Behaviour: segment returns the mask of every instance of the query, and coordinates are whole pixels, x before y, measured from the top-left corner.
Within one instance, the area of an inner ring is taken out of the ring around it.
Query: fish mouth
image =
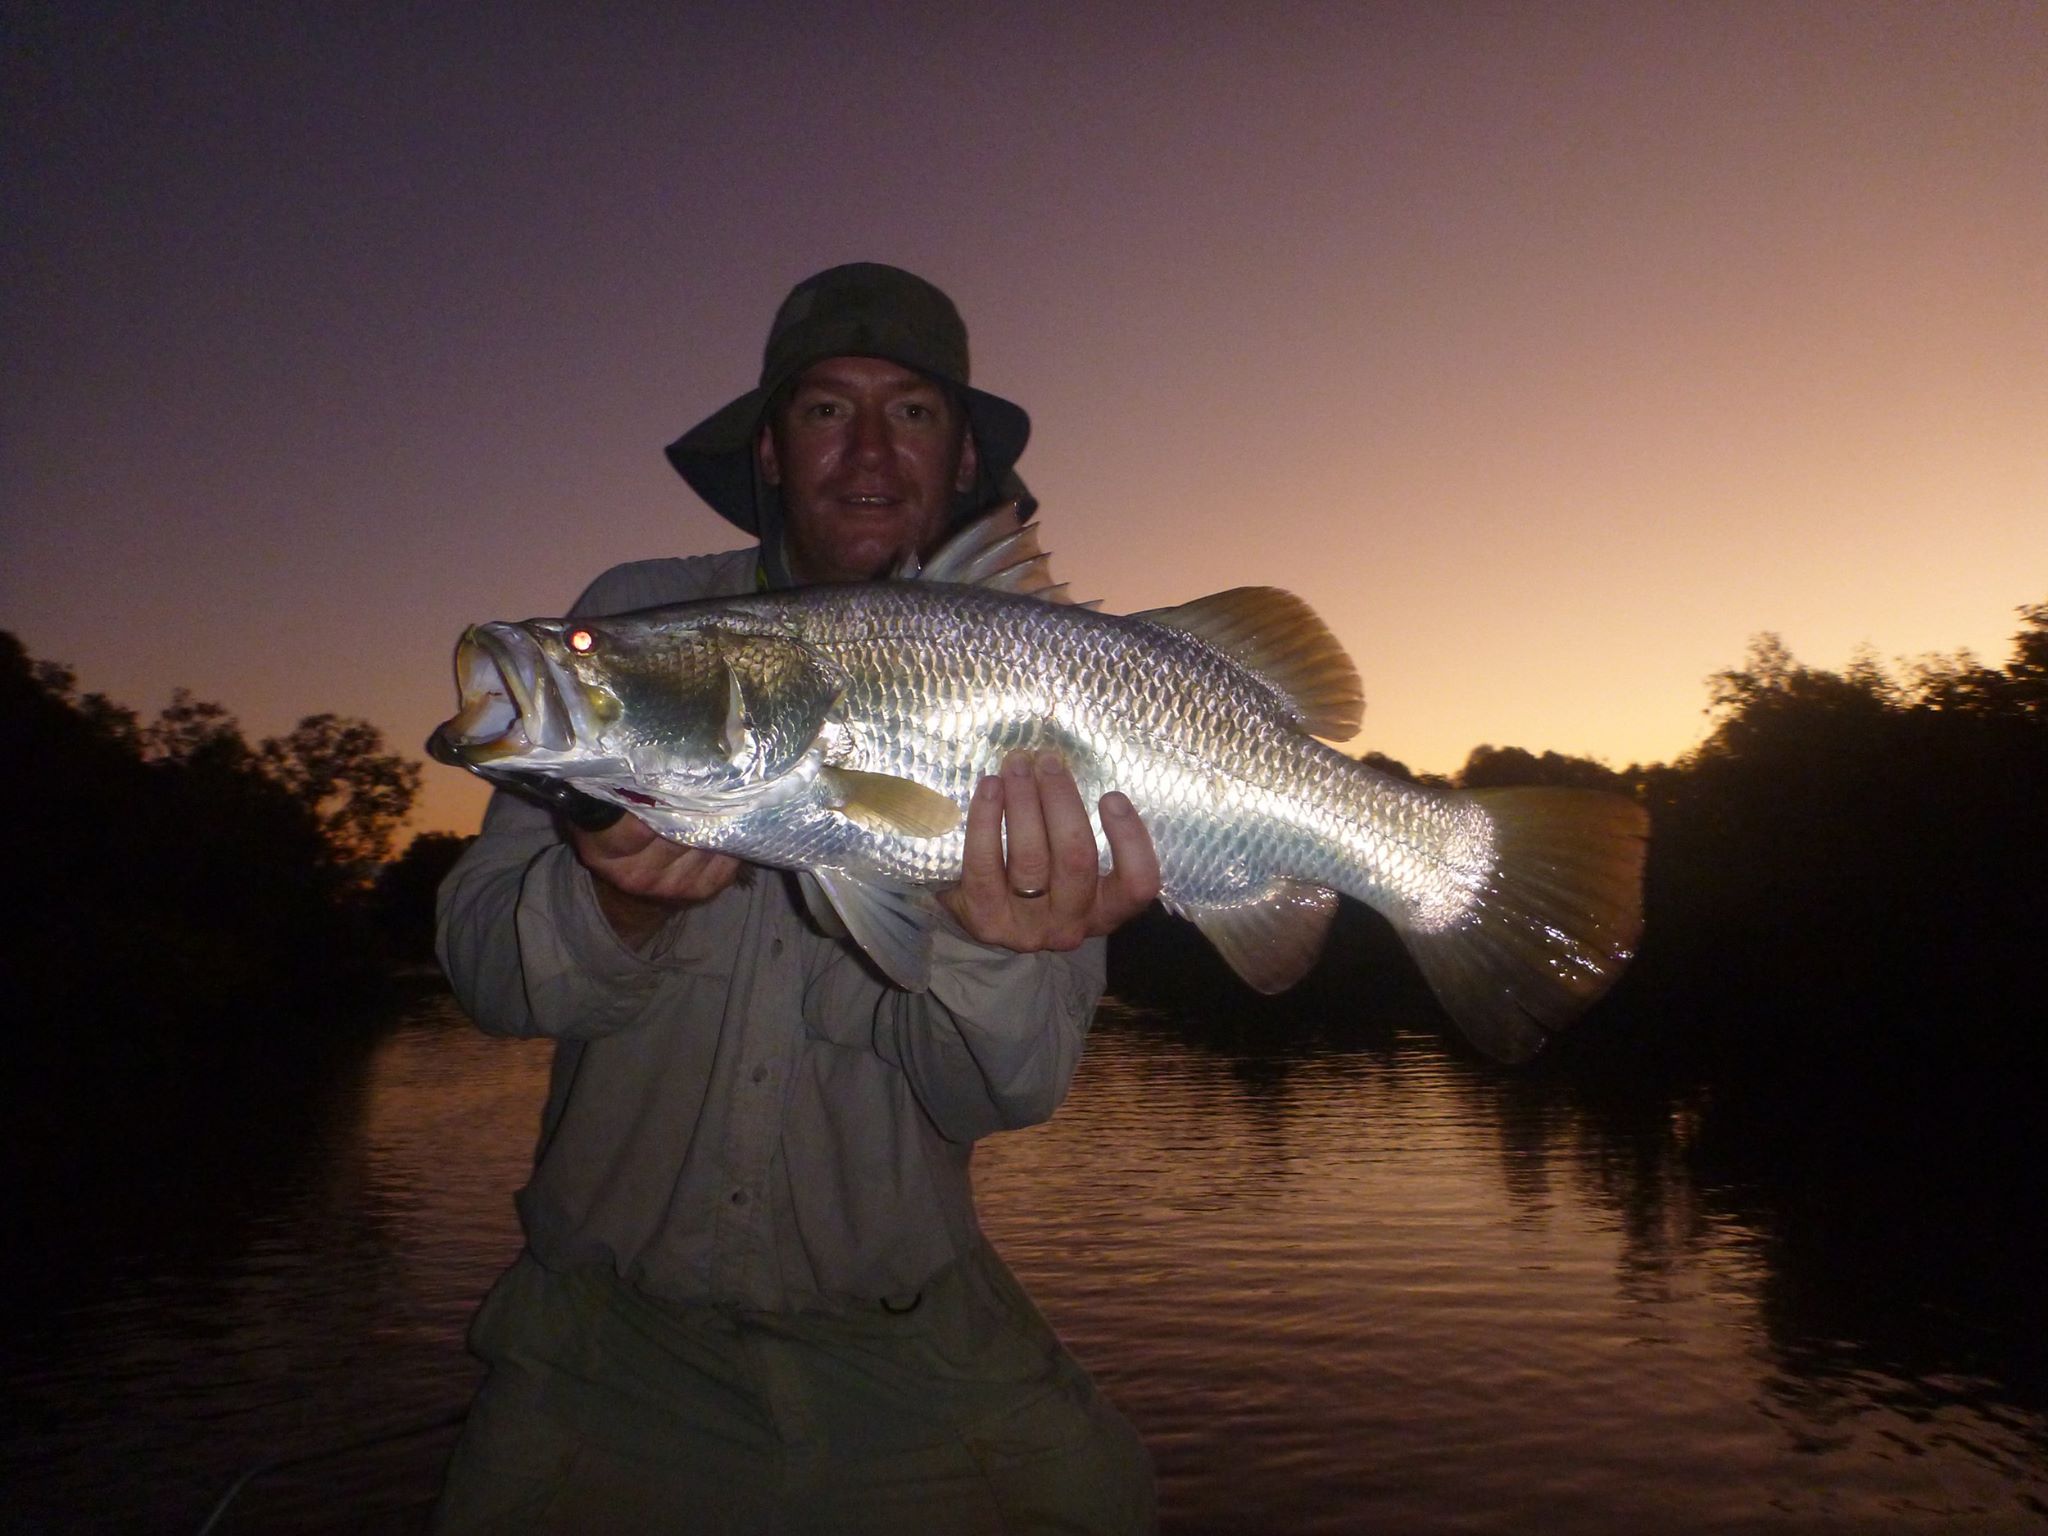
[[[428,739],[427,750],[438,761],[484,773],[495,767],[558,767],[593,741],[596,727],[583,688],[528,625],[489,622],[469,628],[458,643],[454,664],[460,703],[457,714],[437,728]]]

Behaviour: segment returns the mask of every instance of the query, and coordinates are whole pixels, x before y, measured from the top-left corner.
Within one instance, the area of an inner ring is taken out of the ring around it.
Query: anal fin
[[[1262,993],[1274,994],[1292,987],[1312,968],[1322,950],[1340,899],[1334,890],[1311,882],[1279,879],[1252,900],[1226,905],[1204,906],[1173,904],[1173,909],[1193,921],[1247,985]]]

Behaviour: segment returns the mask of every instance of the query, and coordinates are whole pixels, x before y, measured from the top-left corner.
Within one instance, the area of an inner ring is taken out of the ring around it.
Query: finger
[[[982,943],[1003,944],[1013,936],[1012,905],[1003,859],[1004,786],[1000,774],[982,776],[970,798],[963,838],[962,878],[958,885],[940,892],[938,898],[970,938]]]
[[[627,895],[659,901],[703,899],[730,883],[738,868],[736,859],[667,838],[629,816],[602,832],[575,834],[575,852],[593,877]],[[638,833],[620,831],[630,823]]]
[[[625,815],[610,826],[598,831],[592,831],[570,824],[569,833],[580,860],[587,864],[594,860],[608,860],[631,856],[659,839],[659,834],[649,824],[635,816]]]
[[[1002,833],[1006,800],[1004,781],[994,775],[980,778],[969,803],[963,839],[962,892],[975,904],[1000,901],[1006,894]]]
[[[1099,856],[1095,838],[1077,785],[1058,753],[1044,751],[1037,758],[1039,805],[1048,851],[1051,916],[1058,922],[1083,921],[1094,907],[1097,895]]]
[[[1149,831],[1126,795],[1114,790],[1100,799],[1101,822],[1113,861],[1110,875],[1103,883],[1093,931],[1105,935],[1150,905],[1160,894],[1161,878],[1157,852]]]
[[[1006,844],[1004,863],[1007,882],[1011,892],[1045,892],[1050,888],[1051,874],[1038,778],[1032,752],[1013,752],[1003,763],[1004,828]]]
[[[705,901],[730,886],[737,877],[742,862],[732,856],[707,850],[691,848],[683,850],[685,855],[662,872],[659,880],[660,894],[667,899],[682,901]]]

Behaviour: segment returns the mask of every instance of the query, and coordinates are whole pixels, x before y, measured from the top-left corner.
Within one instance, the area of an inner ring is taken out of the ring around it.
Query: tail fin
[[[1438,933],[1404,930],[1406,943],[1445,1009],[1476,1046],[1507,1062],[1524,1062],[1603,995],[1632,957],[1641,932],[1642,874],[1648,838],[1648,815],[1638,804],[1618,795],[1583,789],[1521,787],[1468,792],[1494,823],[1495,869],[1469,913]]]

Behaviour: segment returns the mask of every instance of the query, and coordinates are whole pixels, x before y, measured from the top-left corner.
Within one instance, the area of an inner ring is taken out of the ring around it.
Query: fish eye
[[[597,646],[597,637],[590,629],[580,627],[568,631],[564,637],[565,643],[571,651],[579,655],[589,655]]]

